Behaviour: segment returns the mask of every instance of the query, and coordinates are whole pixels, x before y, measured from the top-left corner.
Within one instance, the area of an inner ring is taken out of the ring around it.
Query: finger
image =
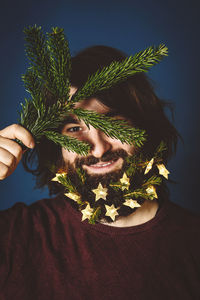
[[[0,162],[12,169],[13,167],[14,169],[16,165],[16,161],[17,161],[15,156],[13,155],[8,151],[6,149],[0,148]]]
[[[11,140],[3,137],[1,135],[0,137],[0,148],[6,149],[9,152],[13,155],[14,155],[17,161],[17,163],[21,160],[22,154],[23,153],[22,148],[18,143]]]
[[[10,175],[9,171],[9,167],[5,165],[1,162],[0,163],[0,180],[2,180],[9,176]]]
[[[34,145],[34,140],[31,134],[24,128],[20,125],[16,124],[14,124],[7,127],[2,130],[0,130],[0,136],[11,139],[19,139],[23,144],[29,148],[33,148],[35,144]]]

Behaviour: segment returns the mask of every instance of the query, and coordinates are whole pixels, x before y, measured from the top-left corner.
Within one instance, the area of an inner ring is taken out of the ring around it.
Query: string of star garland
[[[129,206],[134,212],[134,209],[140,207],[145,200],[151,201],[158,198],[156,188],[163,183],[163,178],[168,179],[169,172],[163,163],[162,154],[167,149],[165,143],[161,142],[154,154],[154,156],[149,160],[144,158],[142,154],[135,154],[126,158],[128,165],[123,175],[118,182],[112,182],[107,186],[103,186],[100,181],[96,188],[97,189],[92,189],[93,197],[92,205],[87,199],[82,199],[82,195],[78,191],[77,186],[74,186],[70,180],[67,173],[60,170],[52,180],[59,183],[65,187],[64,195],[68,198],[72,199],[77,205],[82,214],[82,221],[87,219],[90,224],[94,224],[108,216],[113,222],[119,214],[118,212],[122,206]],[[110,188],[120,192],[121,205],[117,207],[113,204],[109,205],[107,197],[109,196]],[[80,185],[85,183],[85,174],[83,169],[78,169],[76,172],[80,181]],[[138,186],[132,179],[136,174],[143,177],[141,182]],[[104,200],[104,207],[102,210],[102,205],[99,205],[99,201]]]
[[[33,25],[24,29],[26,43],[25,48],[26,54],[29,61],[29,66],[26,73],[22,77],[26,90],[30,95],[21,106],[20,118],[19,123],[31,132],[35,140],[36,146],[40,142],[43,136],[70,151],[75,152],[81,155],[87,155],[90,149],[90,145],[71,137],[62,135],[56,131],[63,121],[68,115],[73,114],[80,120],[83,120],[87,126],[91,125],[96,128],[101,130],[110,137],[119,139],[123,143],[132,144],[137,147],[141,147],[144,143],[146,139],[145,131],[141,129],[132,127],[125,121],[112,118],[89,111],[75,108],[76,103],[91,96],[95,93],[109,88],[135,74],[139,72],[146,72],[153,66],[162,60],[167,55],[168,51],[167,47],[162,44],[157,47],[151,46],[145,50],[127,58],[121,62],[114,61],[108,66],[91,75],[85,83],[82,88],[78,89],[72,97],[70,97],[70,85],[71,57],[67,39],[62,28],[54,27],[51,32],[44,35],[40,26]],[[47,99],[47,93],[54,99],[54,105],[49,105]]]

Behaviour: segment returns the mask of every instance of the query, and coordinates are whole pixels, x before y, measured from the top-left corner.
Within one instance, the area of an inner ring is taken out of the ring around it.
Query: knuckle
[[[16,158],[13,156],[11,156],[10,160],[10,164],[9,164],[12,168],[16,163]]]
[[[7,164],[5,165],[9,167],[7,168],[11,168],[15,165],[16,161],[15,157],[13,155],[9,155],[5,157],[4,162],[5,163]]]
[[[17,159],[20,159],[22,155],[22,148],[17,144],[15,148],[15,154]]]
[[[16,124],[13,124],[11,125],[14,131],[15,131],[19,130],[20,126],[21,125],[14,123]]]

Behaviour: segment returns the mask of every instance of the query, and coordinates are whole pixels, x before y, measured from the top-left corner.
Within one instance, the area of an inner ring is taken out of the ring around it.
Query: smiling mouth
[[[88,166],[88,167],[97,168],[101,168],[106,167],[111,165],[116,161],[113,160],[108,162],[103,162]]]
[[[95,164],[89,165],[85,165],[84,168],[90,172],[99,173],[112,171],[115,167],[119,165],[119,159],[120,158],[108,161],[103,162],[99,162]]]

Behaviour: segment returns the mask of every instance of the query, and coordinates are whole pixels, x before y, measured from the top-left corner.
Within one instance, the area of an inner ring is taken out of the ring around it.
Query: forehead
[[[75,108],[80,108],[93,111],[101,114],[105,114],[109,112],[110,110],[109,108],[97,99],[95,98],[88,98],[90,99],[83,100],[77,103],[76,102]],[[72,96],[77,90],[77,88],[73,86],[71,86],[70,89],[70,96]]]
[[[95,98],[90,98],[90,99],[79,101],[81,102],[76,103],[75,108],[81,108],[86,110],[90,110],[96,112],[100,114],[105,114],[109,112],[110,110],[110,108],[109,108],[97,99]]]

